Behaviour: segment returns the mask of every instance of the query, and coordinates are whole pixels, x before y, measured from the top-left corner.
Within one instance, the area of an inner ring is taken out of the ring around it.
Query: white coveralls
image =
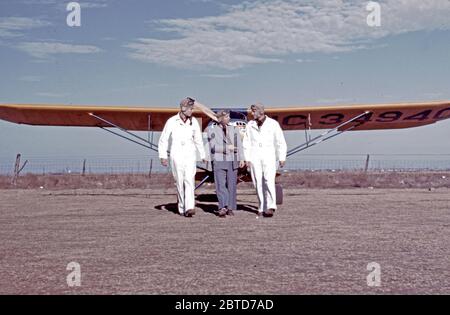
[[[199,153],[201,160],[205,159],[205,152],[203,143],[202,134],[199,123],[196,118],[188,119],[184,123],[179,114],[177,114],[169,119],[166,123],[159,140],[159,145],[158,150],[160,159],[168,159],[168,152],[170,152],[170,164],[173,176],[176,182],[178,198],[178,212],[183,215],[186,211],[195,208],[195,194],[194,196],[195,185],[196,163],[197,160],[196,149]]]
[[[275,120],[266,116],[265,120],[261,127],[258,127],[257,123],[254,119],[248,123],[243,141],[244,154],[245,160],[251,162],[251,170],[252,180],[257,192],[259,203],[259,211],[260,213],[268,209],[277,209],[276,200],[275,180],[277,167],[277,161],[286,161],[287,147],[283,132],[278,122]]]

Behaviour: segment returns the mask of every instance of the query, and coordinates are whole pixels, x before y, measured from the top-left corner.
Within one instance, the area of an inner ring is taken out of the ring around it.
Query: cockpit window
[[[230,111],[230,118],[233,120],[242,120],[246,121],[247,120],[247,116],[241,112],[234,111]]]
[[[246,128],[247,120],[247,110],[245,109],[238,109],[240,110],[233,109],[235,110],[230,110],[230,116],[231,124],[235,126],[240,127],[240,129],[244,129]],[[216,125],[217,123],[211,120],[208,125]],[[213,109],[214,113],[220,111],[220,109]]]

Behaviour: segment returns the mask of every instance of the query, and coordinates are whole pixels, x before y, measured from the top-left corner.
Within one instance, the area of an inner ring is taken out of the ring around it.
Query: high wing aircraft
[[[288,157],[348,131],[412,128],[431,124],[450,118],[450,101],[434,102],[356,105],[287,107],[281,108],[266,108],[266,114],[279,122],[284,131],[305,130],[305,142],[295,146],[288,151]],[[21,124],[45,126],[61,126],[96,127],[157,152],[157,146],[150,140],[137,135],[133,131],[157,132],[162,130],[167,119],[179,112],[179,108],[119,107],[112,107],[53,105],[3,104],[0,108],[0,119],[14,123]],[[244,129],[248,121],[253,118],[247,108],[225,108],[230,111],[231,123]],[[213,179],[213,173],[207,168],[198,166],[197,179],[201,181],[196,188]],[[216,123],[204,112],[197,110],[193,112],[204,130],[208,125]],[[248,171],[243,170],[239,175],[239,181],[251,181]],[[277,203],[282,204],[282,187],[277,184]],[[310,131],[316,129],[327,130],[318,136],[312,137]],[[214,111],[224,108],[215,108]]]

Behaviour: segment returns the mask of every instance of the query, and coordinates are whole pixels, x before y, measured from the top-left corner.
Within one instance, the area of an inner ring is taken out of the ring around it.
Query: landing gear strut
[[[277,184],[275,185],[276,191],[276,204],[278,205],[282,205],[283,203],[283,188],[281,184]]]

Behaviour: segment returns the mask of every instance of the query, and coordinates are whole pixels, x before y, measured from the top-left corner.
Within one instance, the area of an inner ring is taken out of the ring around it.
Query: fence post
[[[150,164],[149,174],[149,178],[151,178],[152,172],[153,159],[151,159]]]
[[[17,154],[15,163],[13,176],[12,183],[15,187],[17,183],[17,176],[18,178],[20,164],[21,154]]]
[[[86,170],[86,159],[84,159],[83,162],[82,172],[82,176],[85,176]]]
[[[369,167],[369,165],[370,155],[368,154],[366,159],[365,168],[365,172],[367,172]]]

